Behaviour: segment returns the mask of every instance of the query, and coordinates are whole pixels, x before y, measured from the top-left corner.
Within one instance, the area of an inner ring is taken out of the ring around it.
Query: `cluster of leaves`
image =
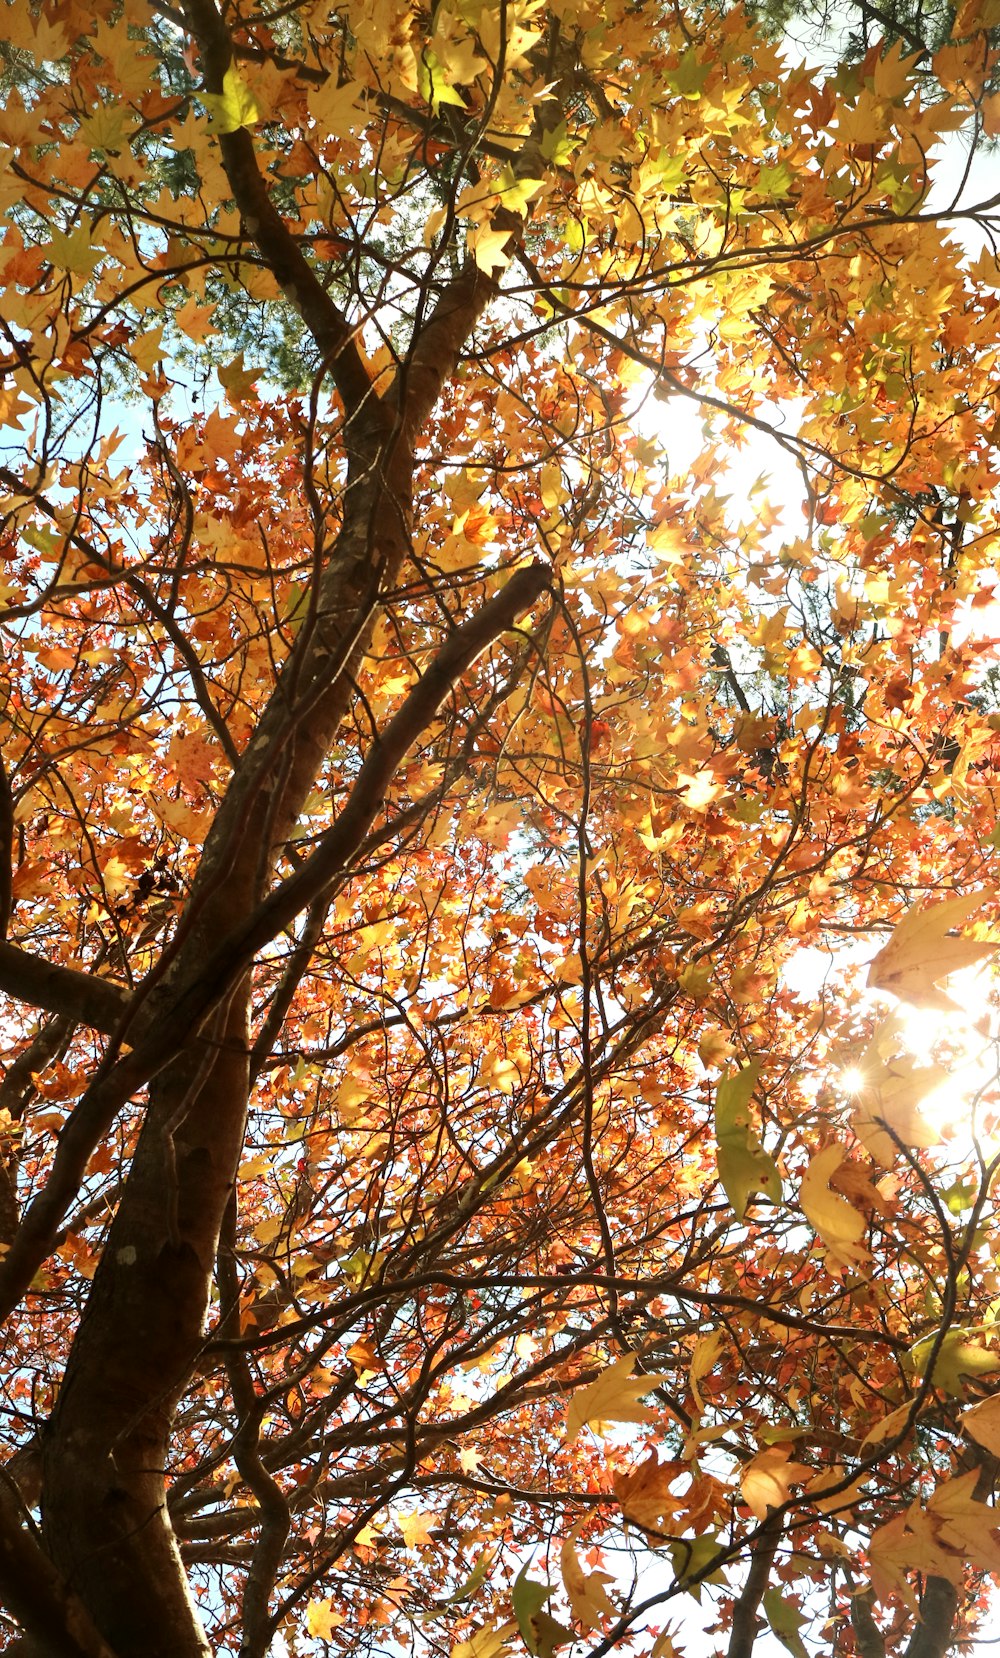
[[[989,1495],[1000,1431],[988,1390],[996,1372],[995,1089],[982,1087],[977,1134],[945,1138],[919,1107],[942,1073],[907,1057],[900,1020],[880,1024],[841,979],[807,999],[784,969],[794,951],[899,926],[874,966],[875,986],[939,1010],[944,976],[991,953],[997,725],[990,650],[973,621],[992,597],[998,541],[1000,284],[994,205],[927,205],[948,134],[999,128],[992,0],[968,0],[927,74],[902,30],[829,75],[790,65],[740,9],[538,0],[217,6],[213,0],[8,4],[0,297],[2,388],[0,971],[9,1062],[0,1091],[0,1311],[5,1316],[0,1591],[22,1652],[120,1658],[412,1647],[467,1658],[630,1646],[680,1658],[692,1595],[733,1658],[748,1655],[763,1617],[793,1654],[934,1656],[977,1626],[1000,1551]],[[750,435],[796,465],[806,510],[792,529],[762,483],[745,502],[726,495],[725,466]],[[704,452],[675,473],[668,452],[695,422]],[[951,232],[958,217],[986,233],[974,260]]]

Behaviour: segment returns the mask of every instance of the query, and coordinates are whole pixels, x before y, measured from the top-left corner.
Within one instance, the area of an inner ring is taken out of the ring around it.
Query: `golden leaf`
[[[575,1395],[568,1408],[566,1426],[567,1444],[571,1444],[586,1424],[598,1431],[603,1422],[645,1422],[655,1418],[657,1411],[638,1402],[642,1396],[670,1379],[665,1375],[632,1375],[636,1359],[634,1354],[628,1354],[605,1370],[596,1380]]]
[[[847,1159],[846,1151],[839,1143],[833,1143],[822,1150],[813,1158],[802,1180],[800,1192],[800,1203],[804,1213],[823,1243],[834,1264],[843,1267],[855,1267],[869,1260],[869,1252],[860,1242],[866,1228],[864,1216],[846,1199],[830,1189],[829,1180]]]
[[[889,941],[871,962],[867,983],[870,989],[887,991],[914,1006],[944,1011],[953,1011],[958,1005],[938,987],[941,980],[993,954],[1000,946],[1000,940],[977,939],[951,932],[966,920],[970,914],[995,896],[995,889],[989,888],[977,893],[956,896],[932,905],[911,907],[895,929]]]

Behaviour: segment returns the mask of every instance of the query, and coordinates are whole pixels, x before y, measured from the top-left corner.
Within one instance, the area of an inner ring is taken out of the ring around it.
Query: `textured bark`
[[[760,1629],[759,1609],[764,1594],[768,1588],[775,1555],[782,1531],[781,1514],[773,1513],[763,1522],[754,1544],[748,1573],[743,1589],[734,1606],[731,1622],[730,1642],[727,1651],[727,1658],[750,1658]]]
[[[113,984],[42,963],[0,944],[0,984],[32,1002],[116,1033],[106,1060],[64,1131],[47,1188],[33,1201],[0,1269],[0,1305],[14,1304],[51,1246],[93,1150],[121,1107],[148,1083],[149,1105],[107,1244],[98,1266],[43,1447],[42,1534],[53,1572],[70,1581],[116,1658],[206,1658],[207,1648],[165,1502],[173,1413],[200,1355],[222,1225],[232,1198],[249,1105],[249,970],[255,950],[314,902],[350,863],[375,817],[395,770],[470,662],[540,596],[548,578],[542,566],[523,569],[476,615],[458,624],[389,727],[374,740],[347,804],[305,867],[269,892],[286,842],[354,694],[354,674],[371,635],[381,595],[396,584],[408,552],[415,443],[494,285],[471,263],[444,288],[416,335],[391,396],[382,402],[373,389],[348,327],[271,204],[249,132],[241,130],[220,137],[223,161],[248,234],[304,317],[342,400],[348,469],[340,535],[329,549],[318,543],[310,610],[215,816],[184,913],[158,965],[132,998]],[[248,1374],[231,1376],[241,1417],[239,1459],[268,1502],[248,1595],[251,1651],[263,1655],[282,1513],[280,1492],[257,1462],[254,1396]],[[212,0],[189,0],[186,15],[200,47],[207,89],[218,91],[232,54],[228,33]]]

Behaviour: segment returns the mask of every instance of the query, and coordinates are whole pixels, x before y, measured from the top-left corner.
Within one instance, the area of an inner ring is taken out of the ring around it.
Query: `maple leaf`
[[[749,1198],[756,1193],[762,1193],[777,1202],[781,1195],[781,1178],[773,1159],[761,1149],[753,1130],[749,1104],[759,1076],[760,1061],[754,1060],[735,1075],[720,1082],[716,1096],[715,1120],[719,1176],[738,1219],[744,1218]]]
[[[1000,1395],[985,1400],[964,1410],[961,1415],[963,1426],[969,1434],[995,1456],[1000,1457]]]
[[[637,1467],[626,1473],[615,1473],[613,1480],[613,1489],[625,1519],[651,1531],[662,1530],[661,1522],[679,1509],[679,1501],[669,1489],[670,1481],[676,1477],[677,1466],[669,1463],[661,1465],[655,1448],[651,1448],[646,1458]]]
[[[451,1658],[499,1658],[509,1650],[512,1641],[517,1631],[517,1624],[512,1620],[482,1627],[471,1636],[455,1644],[452,1649]]]
[[[345,1621],[343,1614],[335,1609],[331,1598],[310,1602],[306,1608],[305,1625],[308,1633],[319,1639],[330,1641],[334,1639],[334,1631],[343,1625]]]
[[[834,1141],[813,1157],[801,1182],[800,1201],[803,1212],[821,1239],[833,1263],[840,1267],[856,1267],[870,1260],[870,1253],[860,1242],[866,1230],[865,1216],[845,1198],[830,1188],[829,1181],[847,1160],[846,1149]]]
[[[943,1546],[954,1549],[962,1561],[967,1561],[976,1569],[993,1573],[1000,1571],[1000,1512],[990,1504],[977,1500],[975,1494],[980,1476],[978,1470],[974,1469],[956,1478],[945,1481],[937,1487],[927,1506],[927,1512],[935,1521],[938,1540]]]
[[[397,1513],[397,1521],[407,1549],[413,1549],[432,1544],[433,1537],[431,1528],[437,1523],[437,1517],[433,1512],[414,1511]]]
[[[198,97],[208,110],[213,130],[221,134],[233,133],[243,127],[252,127],[260,118],[260,111],[251,91],[237,68],[231,64],[224,74],[221,94],[216,94],[200,91]]]
[[[518,1627],[528,1651],[536,1658],[552,1658],[558,1648],[575,1640],[573,1631],[558,1623],[545,1609],[546,1603],[553,1593],[552,1585],[539,1583],[527,1576],[529,1567],[525,1565],[520,1571],[513,1587],[511,1601]]]
[[[1000,946],[1000,941],[976,939],[951,931],[996,895],[992,888],[980,892],[952,897],[931,905],[910,907],[888,941],[871,962],[868,977],[869,988],[888,991],[914,1006],[943,1011],[952,1011],[958,1005],[938,987],[941,980],[993,954]]]
[[[566,1443],[571,1444],[585,1425],[599,1431],[605,1422],[646,1422],[654,1419],[659,1412],[638,1402],[643,1396],[670,1379],[664,1375],[632,1374],[636,1361],[635,1354],[628,1354],[611,1365],[593,1382],[576,1393],[567,1409],[566,1430]]]
[[[763,1521],[772,1508],[780,1507],[789,1499],[791,1485],[807,1480],[814,1471],[808,1465],[791,1460],[788,1448],[780,1445],[766,1448],[755,1455],[743,1468],[740,1483],[742,1495],[756,1519]]]
[[[477,265],[489,278],[507,268],[513,256],[513,239],[510,229],[495,229],[488,224],[477,227],[469,233],[469,245]]]
[[[961,1328],[953,1328],[946,1332],[933,1359],[932,1383],[953,1397],[964,1398],[967,1391],[964,1378],[976,1378],[1000,1371],[1000,1352],[985,1347],[971,1338],[977,1332]],[[918,1377],[926,1376],[939,1337],[933,1335],[921,1339],[911,1348],[907,1358],[908,1365]]]
[[[616,1617],[616,1608],[607,1596],[606,1585],[615,1582],[612,1575],[601,1570],[585,1573],[573,1545],[579,1530],[579,1524],[562,1545],[560,1558],[563,1581],[573,1617],[587,1630],[599,1629],[604,1619]]]

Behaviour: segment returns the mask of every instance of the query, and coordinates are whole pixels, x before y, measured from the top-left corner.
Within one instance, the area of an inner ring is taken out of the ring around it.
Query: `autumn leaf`
[[[308,1634],[325,1641],[333,1641],[335,1630],[342,1626],[345,1620],[343,1614],[335,1609],[332,1598],[328,1598],[310,1602],[306,1609],[305,1624]]]
[[[761,1604],[771,1630],[784,1647],[796,1658],[808,1658],[808,1650],[800,1634],[801,1627],[809,1620],[804,1612],[776,1587],[765,1591]]]
[[[760,1062],[755,1060],[731,1077],[720,1082],[716,1096],[715,1122],[719,1176],[738,1220],[744,1219],[749,1198],[756,1193],[762,1193],[776,1202],[781,1198],[781,1178],[773,1159],[761,1149],[752,1126],[750,1103],[759,1075]]]
[[[792,1484],[802,1484],[814,1472],[808,1465],[791,1460],[788,1447],[779,1445],[766,1448],[755,1455],[743,1468],[740,1481],[740,1488],[744,1499],[757,1520],[764,1521],[771,1509],[782,1506],[789,1498]]]
[[[574,1547],[574,1540],[579,1530],[579,1524],[562,1545],[560,1558],[563,1581],[573,1617],[587,1630],[599,1629],[605,1619],[616,1617],[616,1608],[607,1595],[606,1586],[614,1582],[613,1575],[600,1570],[585,1573]]]
[[[527,1564],[520,1571],[513,1587],[511,1601],[518,1627],[528,1651],[536,1658],[552,1658],[558,1648],[575,1640],[574,1632],[559,1624],[545,1609],[546,1603],[554,1591],[549,1583],[541,1584],[527,1576],[528,1568]]]
[[[978,939],[954,932],[974,912],[996,896],[992,888],[975,893],[958,895],[927,906],[913,905],[898,924],[889,941],[872,961],[868,976],[868,988],[888,991],[914,1006],[941,1011],[953,1011],[957,1005],[939,986],[941,980],[990,956],[1000,947],[1000,941]]]
[[[830,1180],[847,1160],[845,1147],[833,1142],[813,1157],[802,1179],[800,1191],[800,1202],[804,1214],[823,1242],[831,1261],[836,1267],[854,1269],[870,1260],[870,1252],[861,1244],[866,1228],[865,1216],[845,1198],[830,1188]]]
[[[1000,1395],[985,1400],[961,1412],[961,1420],[964,1428],[978,1443],[986,1448],[992,1455],[1000,1457]]]
[[[964,1378],[975,1379],[1000,1371],[1000,1353],[972,1339],[977,1332],[962,1328],[952,1328],[946,1332],[933,1359],[932,1383],[953,1397],[964,1398],[967,1392]],[[927,1374],[938,1339],[937,1334],[920,1339],[909,1351],[906,1362],[916,1376],[922,1378]]]
[[[613,1480],[614,1492],[625,1519],[649,1531],[663,1530],[662,1522],[679,1509],[680,1503],[670,1490],[670,1483],[677,1475],[677,1465],[668,1463],[661,1464],[655,1448],[651,1448],[644,1460],[631,1471],[615,1474]]]
[[[611,1365],[593,1382],[576,1393],[567,1409],[566,1430],[566,1443],[571,1444],[584,1426],[590,1426],[599,1433],[604,1424],[611,1422],[632,1422],[641,1423],[654,1420],[658,1414],[657,1409],[638,1403],[643,1396],[669,1380],[668,1376],[644,1374],[632,1375],[637,1357],[633,1354],[628,1354]]]
[[[451,1658],[501,1658],[509,1649],[517,1631],[517,1624],[511,1620],[483,1627],[467,1638],[456,1643],[451,1649]]]
[[[229,134],[243,127],[252,127],[260,118],[260,111],[252,93],[237,68],[231,65],[225,72],[223,79],[222,92],[217,94],[200,91],[197,95],[209,113],[213,130],[221,134]]]
[[[436,1515],[432,1512],[424,1512],[416,1510],[411,1512],[400,1512],[397,1516],[397,1521],[407,1549],[414,1549],[433,1543],[431,1527],[436,1523]]]

